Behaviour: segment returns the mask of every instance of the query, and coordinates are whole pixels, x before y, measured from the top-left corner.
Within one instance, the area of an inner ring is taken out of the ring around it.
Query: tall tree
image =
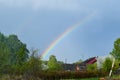
[[[112,52],[109,53],[111,54],[116,58],[114,59],[120,60],[120,38],[118,38],[114,43],[114,47],[112,51]]]
[[[23,43],[18,38],[16,35],[9,35],[9,37],[7,38],[7,43],[6,44],[10,48],[10,58],[12,59],[10,61],[11,61],[11,64],[19,64],[17,63],[18,62],[18,59],[19,59],[18,56],[21,56],[21,55],[24,56],[24,59],[23,60],[21,59],[22,61],[21,62],[24,62],[25,60],[27,60],[28,57],[29,50],[26,48],[26,44]],[[24,61],[23,60],[24,60]]]
[[[48,65],[49,70],[53,71],[60,70],[61,70],[62,67],[61,66],[58,62],[55,56],[53,55],[52,54],[49,58]]]
[[[27,61],[28,57],[28,55],[26,51],[26,45],[22,45],[21,47],[16,54],[16,61],[17,59],[16,64],[22,65],[22,63]]]
[[[5,70],[9,65],[9,68],[13,66],[20,65],[21,65],[25,62],[26,62],[28,58],[28,54],[29,52],[25,44],[20,41],[16,35],[3,36],[5,35],[1,33],[0,34],[0,67],[2,70],[2,66]]]
[[[109,58],[106,58],[103,64],[103,70],[109,72],[111,68],[112,64],[112,60],[108,57]]]
[[[0,73],[5,72],[6,72],[9,65],[10,58],[9,57],[9,49],[3,44],[1,44],[0,47]]]
[[[33,49],[32,48],[30,57],[27,63],[25,63],[27,64],[23,66],[25,66],[28,73],[28,74],[32,74],[40,72],[42,69],[42,62],[38,55],[38,50],[35,50]]]

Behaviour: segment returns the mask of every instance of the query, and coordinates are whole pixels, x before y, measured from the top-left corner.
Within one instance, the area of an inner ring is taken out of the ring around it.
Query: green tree
[[[49,58],[48,64],[47,64],[50,71],[54,71],[61,70],[62,66],[60,64],[57,60],[55,56],[53,55],[52,54]]]
[[[8,69],[11,70],[18,70],[18,67],[20,70],[21,66],[22,65],[28,60],[28,58],[29,50],[27,48],[25,44],[20,41],[16,35],[3,36],[5,35],[1,33],[0,34],[0,71],[4,71],[5,68],[5,73]]]
[[[111,68],[112,64],[112,60],[108,57],[109,58],[106,58],[103,64],[103,70],[109,72]]]
[[[4,71],[4,73],[8,72],[9,62],[9,49],[3,44],[1,44],[0,47],[0,72],[3,73]]]
[[[31,55],[28,62],[24,65],[25,71],[26,73],[30,74],[34,74],[39,73],[42,69],[42,62],[38,55],[38,50],[36,50],[32,49],[31,51]]]
[[[16,54],[16,59],[17,57],[16,61],[17,59],[16,64],[22,65],[25,61],[26,62],[28,58],[28,57],[27,53],[25,49],[26,49],[26,46],[24,45],[22,46],[21,47]]]
[[[19,58],[18,57],[21,56],[21,55],[24,56],[24,59],[23,59],[23,56],[22,59],[21,59],[22,61],[20,61],[24,63],[25,60],[27,60],[28,59],[29,50],[26,48],[26,44],[23,43],[18,38],[16,35],[9,35],[9,37],[7,38],[7,42],[5,44],[7,45],[7,47],[9,47],[10,48],[10,62],[12,66],[13,64],[19,64],[17,63]],[[23,60],[24,60],[24,61]]]
[[[13,70],[14,73],[18,73],[18,74],[24,73],[25,70],[26,69],[25,67],[27,67],[26,63],[28,62],[28,55],[27,55],[27,52],[25,51],[25,47],[27,47],[24,45],[19,49],[19,51],[16,53],[16,61],[15,64],[13,64],[11,65],[11,69]],[[25,68],[25,69],[24,69]]]
[[[0,73],[4,73],[3,72],[5,73],[9,71],[10,69],[9,70],[7,69],[11,67],[9,66],[10,64],[10,60],[9,55],[10,57],[10,51],[9,47],[5,44],[7,40],[7,38],[8,37],[4,36],[4,34],[0,33]]]
[[[114,47],[112,51],[112,52],[109,53],[111,54],[116,58],[114,59],[120,60],[120,38],[118,38],[114,43]]]
[[[97,63],[93,63],[95,64],[88,64],[87,67],[88,72],[89,71],[93,71],[97,70]]]
[[[116,69],[117,71],[120,66],[119,65],[120,61],[119,60],[115,60],[114,67],[113,68],[114,72]]]

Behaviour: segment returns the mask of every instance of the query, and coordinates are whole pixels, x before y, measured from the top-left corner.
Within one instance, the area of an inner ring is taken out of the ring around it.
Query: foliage
[[[114,43],[114,47],[112,51],[112,52],[109,53],[112,54],[115,58],[116,59],[120,60],[120,38],[118,38]]]
[[[119,80],[120,79],[120,75],[114,75],[111,77],[115,80]]]
[[[55,56],[53,55],[52,54],[49,58],[48,64],[47,64],[50,71],[53,70],[51,71],[61,70],[62,67],[60,63],[59,64]]]
[[[20,41],[16,35],[3,36],[5,35],[1,33],[0,34],[0,72],[3,73],[18,72],[23,71],[21,70],[23,65],[28,59],[28,53],[29,53],[28,49],[27,49],[25,44]]]
[[[111,68],[112,64],[112,60],[108,57],[109,58],[106,58],[103,64],[103,70],[109,72]]]
[[[24,64],[25,72],[28,74],[35,74],[41,72],[42,68],[41,64],[42,66],[42,63],[38,55],[38,50],[32,50],[31,53],[31,55],[28,62],[26,62],[25,66]]]
[[[22,80],[37,80],[37,76],[41,80],[41,77],[44,80],[50,80],[63,79],[80,78],[84,78],[95,77],[99,75],[100,76],[105,76],[106,74],[106,72],[97,71],[93,71],[91,70],[96,70],[96,64],[90,65],[88,65],[88,70],[90,70],[91,71],[86,71],[78,72],[80,71],[75,72],[67,71],[62,71],[62,66],[63,62],[57,61],[56,57],[53,55],[50,56],[49,61],[45,61],[44,63],[49,67],[48,70],[49,71],[42,71],[42,64],[41,60],[38,55],[38,50],[34,50],[34,49],[31,50],[31,54],[29,54],[29,50],[27,49],[26,44],[22,43],[18,38],[16,35],[14,35],[4,36],[1,32],[0,34],[0,73],[13,75],[14,77],[19,76],[21,76],[21,78],[20,80],[25,77],[26,78]],[[109,70],[108,67],[106,68],[107,65],[111,63],[108,63],[111,61],[107,60],[106,59],[104,66],[106,71]],[[15,79],[11,79],[9,80],[13,80]],[[80,60],[79,62],[81,62]]]
[[[115,60],[115,61],[113,69],[114,71],[118,70],[118,69],[120,66],[119,67],[120,61],[119,60]]]
[[[3,49],[7,46],[3,45],[0,45],[0,72],[4,72],[5,70],[5,66],[9,65],[9,50],[7,49]]]
[[[25,62],[28,58],[28,53],[29,53],[28,49],[27,49],[25,44],[20,41],[16,35],[10,35],[7,39],[7,44],[6,42],[8,48],[9,46],[10,49],[10,60],[11,64],[18,64],[18,60],[19,58],[18,57],[22,55],[22,59],[24,59],[20,62]],[[23,58],[23,56],[24,56],[24,57]]]
[[[87,67],[88,72],[89,71],[93,71],[97,70],[97,63],[93,63],[95,64],[88,64]]]
[[[62,80],[60,79],[65,80],[63,79],[67,80],[66,79],[68,80],[75,79],[79,80],[78,79],[90,78],[99,77],[103,77],[107,75],[108,74],[104,71],[88,71],[90,72],[86,71],[71,71],[73,72],[69,71],[63,71],[57,72],[59,71],[55,72],[56,71],[52,72],[54,71],[50,72],[44,72],[42,73],[42,77],[40,77],[44,80]]]
[[[0,80],[72,80],[70,79],[75,80],[94,80],[95,79],[96,80],[96,76],[97,78],[102,77],[108,76],[107,75],[107,73],[103,71],[93,71],[89,72],[85,71],[77,72],[73,72],[69,71],[68,73],[68,71],[62,72],[64,71],[60,72],[62,71],[57,72],[59,71],[55,72],[57,71],[53,71],[51,72],[47,72],[37,73],[36,75],[32,76],[33,75],[29,76],[28,77],[28,78],[23,77],[25,76],[20,75],[8,76],[10,75],[5,75],[1,77],[0,76]]]

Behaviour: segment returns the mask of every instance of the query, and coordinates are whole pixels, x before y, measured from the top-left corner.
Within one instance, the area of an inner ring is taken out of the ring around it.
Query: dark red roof
[[[96,62],[97,61],[96,58],[92,58],[94,59],[90,59],[87,63],[88,64],[92,64]]]
[[[82,62],[82,64],[92,64],[96,62],[97,61],[96,57],[91,57],[93,58],[90,58]]]

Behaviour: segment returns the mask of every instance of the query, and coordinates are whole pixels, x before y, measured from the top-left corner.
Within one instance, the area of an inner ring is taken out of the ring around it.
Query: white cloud
[[[13,7],[30,7],[35,10],[43,9],[54,10],[77,10],[81,8],[80,5],[77,0],[0,0],[0,4]]]

